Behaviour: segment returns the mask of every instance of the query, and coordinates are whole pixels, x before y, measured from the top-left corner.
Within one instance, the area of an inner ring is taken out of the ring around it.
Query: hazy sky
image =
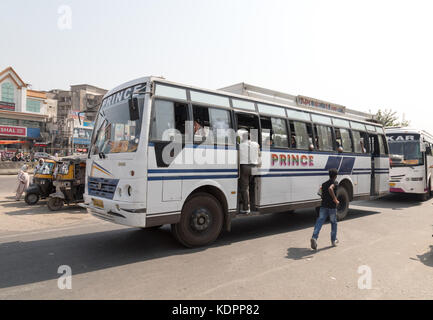
[[[433,132],[432,110],[433,42],[433,1],[338,1],[174,0],[113,1],[109,0],[58,0],[20,1],[1,0],[1,30],[0,70],[11,65],[36,90],[67,89],[72,84],[88,83],[108,89],[140,76],[161,75],[169,80],[211,89],[215,89],[242,81],[296,95],[301,94],[325,100],[363,111],[391,108],[406,116],[412,125]],[[59,18],[64,25],[64,11],[58,12],[63,4],[71,9],[71,29],[59,29]]]

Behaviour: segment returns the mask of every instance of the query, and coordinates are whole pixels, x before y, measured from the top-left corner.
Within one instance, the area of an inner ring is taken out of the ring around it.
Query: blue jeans
[[[335,241],[336,240],[337,232],[337,219],[336,217],[337,209],[333,209],[322,207],[320,207],[320,211],[318,219],[317,219],[312,237],[317,240],[321,229],[328,216],[329,216],[331,224],[331,241]]]

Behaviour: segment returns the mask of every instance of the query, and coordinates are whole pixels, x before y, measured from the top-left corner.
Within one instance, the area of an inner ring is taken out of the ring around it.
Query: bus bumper
[[[88,210],[87,212],[100,219],[123,225],[134,227],[145,227],[146,215],[145,203],[136,203],[122,202],[99,198],[85,196],[85,202],[78,205]]]

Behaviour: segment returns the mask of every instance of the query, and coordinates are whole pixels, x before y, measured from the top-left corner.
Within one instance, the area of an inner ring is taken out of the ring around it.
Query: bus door
[[[235,112],[236,126],[237,130],[243,129],[247,130],[250,134],[250,138],[254,141],[260,144],[261,139],[260,138],[260,134],[259,117],[255,114],[243,112]],[[256,181],[253,175],[252,180],[250,187],[250,206],[251,210],[256,210],[256,203],[257,205],[256,198],[257,190],[258,186],[256,186]],[[239,153],[238,155],[238,171],[240,175],[240,170]],[[238,191],[238,197],[240,194]],[[254,173],[252,171],[252,176]]]
[[[369,134],[370,143],[371,161],[371,183],[370,196],[376,196],[389,192],[389,158],[385,156],[387,153],[387,151],[383,135],[373,134]]]

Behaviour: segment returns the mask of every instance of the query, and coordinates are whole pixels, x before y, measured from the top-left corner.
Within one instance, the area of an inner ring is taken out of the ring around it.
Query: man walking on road
[[[331,229],[331,240],[332,246],[336,246],[338,242],[337,237],[337,219],[336,215],[339,202],[336,196],[338,186],[338,182],[336,180],[338,174],[337,169],[329,169],[329,180],[322,184],[321,189],[322,202],[321,204],[319,216],[316,222],[312,238],[311,239],[311,247],[313,250],[317,250],[317,240],[321,229],[323,224],[326,220],[328,216],[330,220],[332,228]]]

